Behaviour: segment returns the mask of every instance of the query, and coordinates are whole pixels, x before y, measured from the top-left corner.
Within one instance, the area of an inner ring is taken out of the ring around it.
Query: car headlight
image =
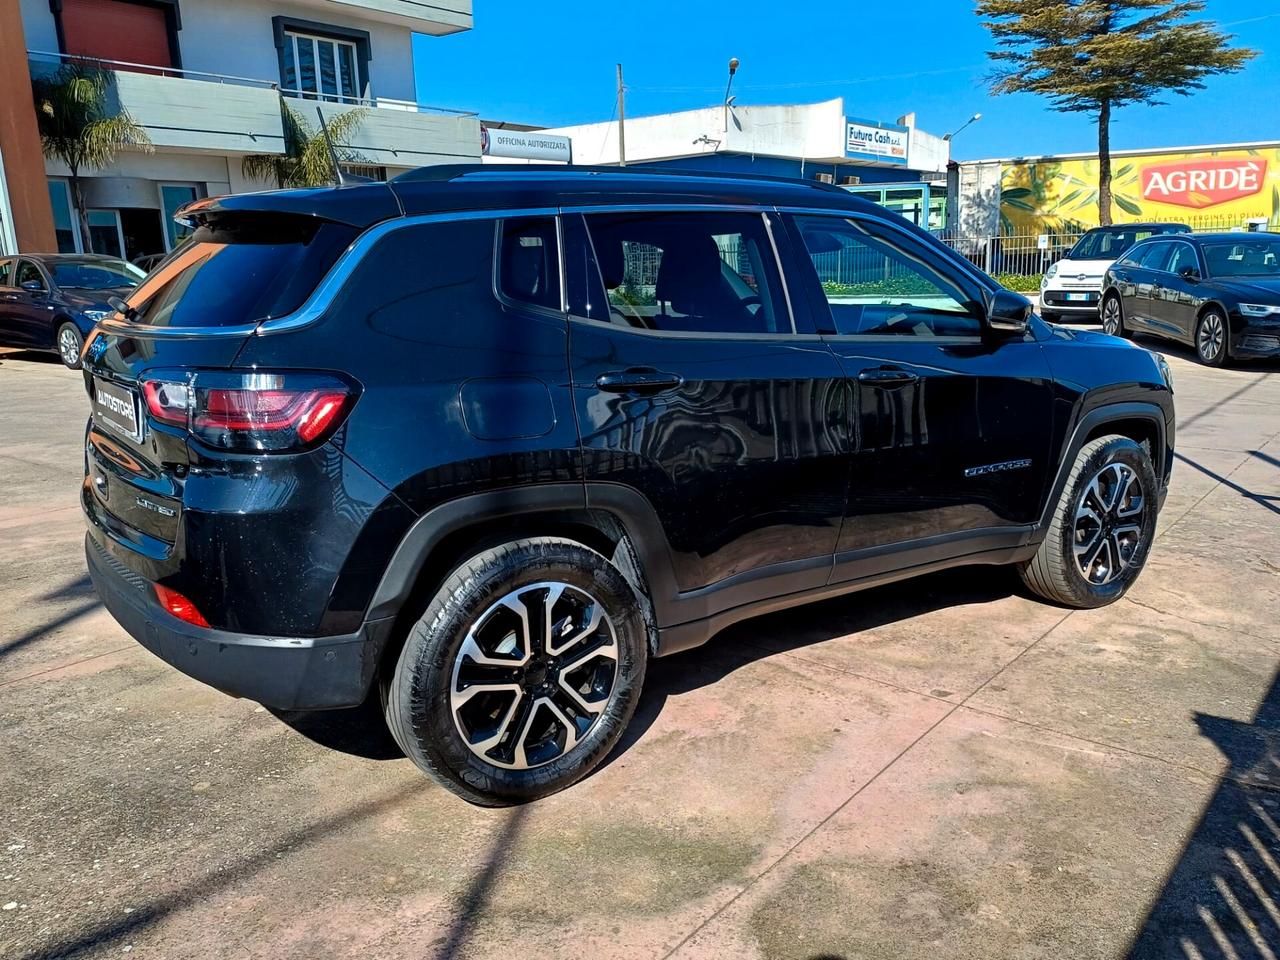
[[[1156,354],[1157,364],[1163,379],[1172,393],[1173,390],[1173,381],[1171,369],[1164,354]]]
[[[1045,286],[1049,280],[1056,276],[1059,266],[1059,262],[1055,262],[1049,266],[1045,272],[1042,282],[1042,286]]]
[[[96,323],[110,316],[114,315],[115,311],[111,310],[106,310],[90,309],[82,311],[82,315],[89,320]]]
[[[1280,305],[1255,304],[1245,303],[1240,303],[1239,308],[1241,313],[1246,316],[1261,317],[1272,315],[1280,315]]]

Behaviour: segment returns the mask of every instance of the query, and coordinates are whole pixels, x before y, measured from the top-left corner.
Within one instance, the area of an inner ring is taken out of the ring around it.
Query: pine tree
[[[1110,123],[1114,109],[1133,104],[1160,105],[1168,94],[1189,95],[1192,90],[1203,88],[1206,76],[1237,71],[1258,53],[1250,49],[1228,47],[1231,37],[1218,31],[1214,22],[1187,20],[1205,7],[1200,0],[978,0],[977,10],[1000,48],[987,54],[998,65],[989,82],[994,94],[1033,93],[1046,96],[1058,111],[1091,113],[1097,118],[1099,163],[1098,204],[1100,225],[1111,224]]]

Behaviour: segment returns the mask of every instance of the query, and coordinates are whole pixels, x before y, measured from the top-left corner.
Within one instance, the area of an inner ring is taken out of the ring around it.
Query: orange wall
[[[0,145],[19,250],[30,252],[56,252],[56,241],[43,159],[32,100],[23,27],[17,1],[0,0],[0,92]]]

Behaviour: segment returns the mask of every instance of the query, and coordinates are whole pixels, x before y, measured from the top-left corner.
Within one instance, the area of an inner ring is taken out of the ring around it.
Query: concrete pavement
[[[564,957],[676,958],[1274,957],[1280,950],[1280,381],[1274,366],[1209,371],[1163,345],[1173,364],[1181,426],[1174,482],[1148,570],[1126,599],[1104,610],[1069,612],[1030,600],[1007,569],[962,569],[736,625],[704,649],[654,663],[634,728],[603,770],[566,792],[524,808],[494,811],[471,808],[419,776],[370,711],[280,716],[194,683],[137,647],[98,606],[84,573],[77,494],[86,403],[80,377],[28,354],[0,355],[0,554],[9,564],[0,599],[0,957]]]

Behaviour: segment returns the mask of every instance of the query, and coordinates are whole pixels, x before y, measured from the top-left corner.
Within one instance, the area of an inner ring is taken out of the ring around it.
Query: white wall
[[[280,70],[272,27],[272,16],[284,16],[367,31],[370,35],[370,80],[373,96],[415,101],[411,37],[409,30],[303,4],[272,2],[264,0],[202,0],[183,4],[179,42],[185,69],[280,82]]]
[[[203,184],[208,195],[215,196],[231,192],[231,166],[239,179],[239,159],[213,155],[160,152],[148,155],[133,151],[119,153],[115,163],[108,170],[81,172],[87,178],[106,178],[143,179],[151,181],[180,182],[191,182]],[[65,166],[55,161],[46,160],[46,173],[52,177],[65,177],[69,172]],[[122,183],[121,188],[134,189]]]

